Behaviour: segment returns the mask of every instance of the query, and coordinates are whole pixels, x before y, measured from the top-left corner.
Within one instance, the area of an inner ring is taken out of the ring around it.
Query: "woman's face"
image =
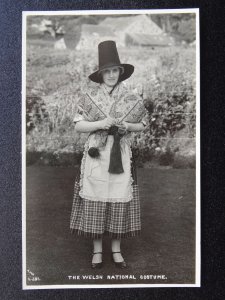
[[[107,86],[112,87],[116,84],[117,84],[120,74],[120,68],[118,67],[111,67],[107,68],[101,71],[102,75],[103,81]]]

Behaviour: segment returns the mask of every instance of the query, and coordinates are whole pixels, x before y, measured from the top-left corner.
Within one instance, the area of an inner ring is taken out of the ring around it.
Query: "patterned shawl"
[[[109,116],[116,119],[116,125],[120,124],[124,121],[132,123],[138,123],[142,121],[146,114],[146,110],[143,104],[143,100],[139,95],[129,91],[123,83],[118,83],[110,95],[103,84],[98,85],[95,87],[87,89],[78,103],[78,111],[74,119],[74,123],[80,120],[95,121],[101,120]],[[118,136],[114,135],[114,139],[116,142],[112,150],[115,149],[115,154],[110,163],[111,173],[117,174],[123,172],[123,169],[120,162],[121,156],[120,158],[118,147],[121,136],[118,140]],[[90,133],[95,135],[95,144],[90,146],[95,148],[104,147],[106,143],[107,137],[109,132],[105,130],[99,130],[92,133]],[[119,162],[120,167],[116,164]],[[112,170],[115,169],[115,172]]]
[[[145,114],[145,109],[142,98],[137,94],[134,93],[127,89],[123,83],[119,83],[114,89],[110,95],[103,84],[87,89],[83,95],[82,99],[78,103],[78,113],[82,114],[84,119],[90,121],[95,121],[103,119],[108,115],[116,119],[117,123],[118,124],[124,121],[133,123],[137,123],[141,121]]]

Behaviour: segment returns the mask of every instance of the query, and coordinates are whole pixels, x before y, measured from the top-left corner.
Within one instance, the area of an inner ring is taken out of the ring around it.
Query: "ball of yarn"
[[[98,158],[100,155],[99,149],[95,147],[91,147],[90,149],[89,147],[88,153],[90,157],[94,158]]]

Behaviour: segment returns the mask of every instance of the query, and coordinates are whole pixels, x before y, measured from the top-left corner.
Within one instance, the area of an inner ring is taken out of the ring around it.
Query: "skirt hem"
[[[105,232],[101,234],[89,232],[85,232],[81,230],[77,229],[70,229],[71,234],[75,234],[76,235],[85,237],[89,238],[98,239],[103,237],[104,236],[108,236],[117,239],[123,238],[134,237],[140,236],[141,230],[129,231],[130,232],[120,233],[116,233],[108,231],[103,231]]]

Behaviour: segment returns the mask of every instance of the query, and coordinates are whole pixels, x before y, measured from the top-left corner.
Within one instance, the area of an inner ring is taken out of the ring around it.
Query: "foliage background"
[[[193,25],[193,15],[154,15],[155,21],[176,39],[176,44],[169,47],[132,47],[124,49],[119,49],[120,58],[124,63],[129,62],[135,66],[135,74],[125,82],[130,89],[137,90],[142,94],[145,101],[146,107],[149,111],[149,120],[150,126],[143,132],[135,135],[134,147],[139,166],[149,167],[157,165],[171,166],[179,168],[188,167],[195,167],[195,105],[196,101],[195,80],[196,53],[195,46],[191,44],[195,38],[195,29]],[[73,119],[76,109],[76,104],[83,89],[83,85],[87,84],[87,77],[97,66],[97,52],[92,49],[83,51],[69,50],[54,50],[55,39],[48,35],[34,34],[28,30],[27,35],[27,99],[26,114],[27,136],[27,163],[40,163],[57,165],[66,164],[75,164],[79,163],[86,135],[75,133]],[[73,40],[74,46],[79,40],[81,23],[97,24],[104,16],[68,17],[63,17],[52,17],[54,22],[62,23],[67,32],[65,39]],[[43,17],[28,18],[28,25],[34,22],[40,22]]]

